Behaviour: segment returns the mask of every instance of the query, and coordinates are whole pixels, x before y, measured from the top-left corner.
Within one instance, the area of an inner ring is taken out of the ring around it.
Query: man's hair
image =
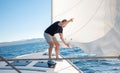
[[[62,22],[66,22],[68,20],[64,19],[63,18]]]

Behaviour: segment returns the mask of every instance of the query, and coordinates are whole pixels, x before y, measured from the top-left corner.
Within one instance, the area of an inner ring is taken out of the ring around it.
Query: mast
[[[53,22],[53,0],[51,0],[51,25]]]

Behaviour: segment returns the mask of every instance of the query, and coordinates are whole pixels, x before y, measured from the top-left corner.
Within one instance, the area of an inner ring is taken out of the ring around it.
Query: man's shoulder
[[[57,24],[61,22],[59,21],[57,21],[52,24]]]

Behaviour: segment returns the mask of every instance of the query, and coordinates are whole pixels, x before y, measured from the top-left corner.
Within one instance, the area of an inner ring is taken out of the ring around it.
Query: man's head
[[[66,25],[67,20],[65,19],[64,19],[60,22],[62,22],[62,27],[65,27]]]
[[[67,21],[66,19],[63,19],[62,22],[63,23]]]

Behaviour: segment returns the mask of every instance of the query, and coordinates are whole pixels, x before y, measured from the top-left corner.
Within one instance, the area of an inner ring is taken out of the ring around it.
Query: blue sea
[[[71,62],[75,65],[81,70],[85,73],[120,73],[120,60],[71,60]],[[48,44],[45,42],[40,42],[38,43],[32,43],[26,44],[16,45],[8,46],[0,47],[0,55],[7,59],[13,58],[19,56],[27,54],[31,54],[32,53],[45,51],[48,47]],[[78,47],[74,47],[70,49],[68,48],[61,48],[60,51],[61,55],[62,55],[67,58],[70,57],[88,57],[89,55],[85,53]]]

